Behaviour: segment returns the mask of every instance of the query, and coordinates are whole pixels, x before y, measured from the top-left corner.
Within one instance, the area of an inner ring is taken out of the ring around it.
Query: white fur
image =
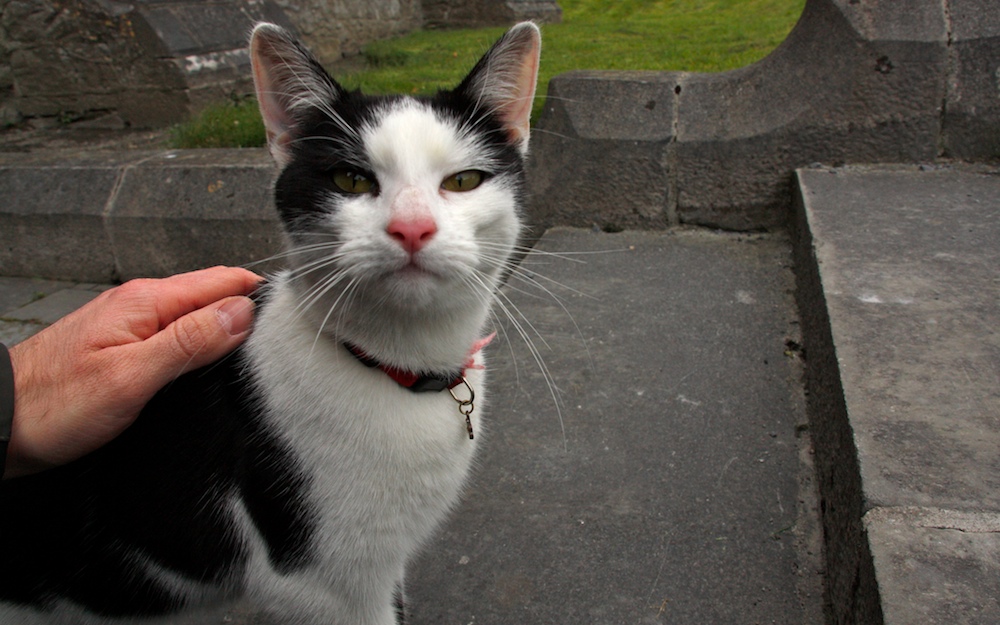
[[[392,595],[403,574],[404,565],[457,500],[480,437],[483,389],[483,372],[471,369],[467,376],[478,396],[472,417],[478,438],[469,441],[462,415],[448,392],[414,394],[402,388],[379,370],[365,367],[338,344],[324,340],[313,346],[312,327],[305,318],[295,316],[297,298],[285,284],[279,283],[250,343],[250,355],[256,363],[258,384],[267,389],[267,417],[300,457],[305,472],[313,479],[308,502],[318,510],[321,524],[315,544],[321,560],[315,568],[286,578],[271,570],[260,548],[249,575],[249,594],[303,623],[392,624]]]

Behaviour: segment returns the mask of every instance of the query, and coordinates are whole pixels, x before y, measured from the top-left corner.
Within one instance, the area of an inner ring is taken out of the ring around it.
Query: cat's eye
[[[470,191],[480,186],[485,179],[485,175],[482,171],[468,170],[451,175],[442,182],[442,188],[448,191],[457,192],[463,192]]]
[[[339,169],[334,172],[333,179],[337,187],[343,191],[354,194],[362,194],[374,192],[375,186],[374,181],[367,176],[356,171],[347,169]]]

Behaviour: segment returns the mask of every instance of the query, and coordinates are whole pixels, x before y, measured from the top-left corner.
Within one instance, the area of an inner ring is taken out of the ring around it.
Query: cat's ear
[[[525,154],[528,146],[530,119],[536,87],[541,47],[541,35],[538,27],[530,22],[523,22],[516,25],[491,47],[456,90],[464,93],[480,107],[496,113],[507,131],[511,141]]]
[[[272,155],[279,166],[284,167],[291,158],[289,146],[291,142],[300,137],[301,125],[308,110],[328,108],[343,94],[342,88],[330,77],[311,53],[305,48],[286,30],[273,24],[261,23],[256,26],[251,37],[250,49],[252,66],[257,98],[267,134],[268,146]]]

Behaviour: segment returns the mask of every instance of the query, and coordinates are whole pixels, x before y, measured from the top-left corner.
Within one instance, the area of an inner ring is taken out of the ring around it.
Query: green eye
[[[357,194],[363,194],[372,192],[375,185],[373,181],[364,175],[352,170],[335,170],[333,179],[338,188],[348,193]]]
[[[484,172],[473,170],[469,170],[457,173],[445,179],[442,183],[442,188],[448,191],[457,192],[463,192],[470,191],[478,187],[483,181],[485,177]]]

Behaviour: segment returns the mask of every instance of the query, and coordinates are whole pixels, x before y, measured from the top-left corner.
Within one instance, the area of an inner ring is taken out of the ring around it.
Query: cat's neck
[[[385,365],[414,372],[429,373],[445,373],[460,370],[469,357],[470,351],[486,333],[484,329],[489,312],[481,297],[456,297],[447,309],[437,308],[415,311],[402,311],[389,305],[375,306],[357,305],[342,314],[327,315],[325,311],[314,307],[305,311],[299,309],[300,331],[306,332],[322,341],[349,345]],[[285,274],[274,280],[272,297],[278,305],[289,308],[298,308],[301,297]]]

